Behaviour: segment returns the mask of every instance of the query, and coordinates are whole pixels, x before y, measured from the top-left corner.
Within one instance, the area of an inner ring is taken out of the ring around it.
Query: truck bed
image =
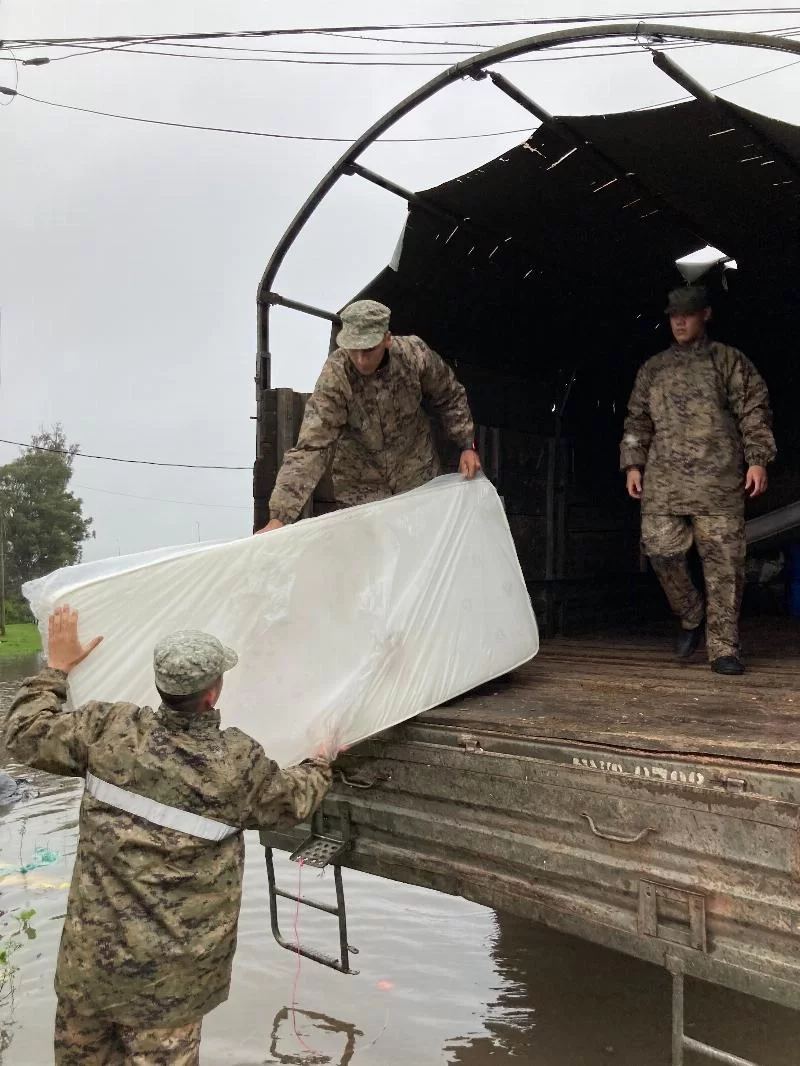
[[[598,637],[560,638],[545,643],[535,659],[511,675],[465,695],[418,718],[419,723],[458,726],[470,731],[512,733],[520,738],[574,741],[654,752],[718,756],[800,766],[800,642],[797,621],[775,618],[752,621],[743,628],[743,651],[749,671],[741,677],[722,677],[711,672],[702,649],[688,665],[675,662],[670,651],[673,630],[660,627],[643,634],[605,633]]]
[[[800,1009],[800,894],[800,706],[800,665],[793,622],[774,619],[747,626],[743,637],[749,670],[742,678],[717,677],[701,657],[682,667],[671,658],[670,628],[635,634],[552,640],[525,668],[353,747],[341,759],[317,831],[345,842],[341,864],[395,880],[427,886],[517,914],[670,968]],[[290,832],[262,832],[263,845],[294,850],[310,832],[304,827]]]

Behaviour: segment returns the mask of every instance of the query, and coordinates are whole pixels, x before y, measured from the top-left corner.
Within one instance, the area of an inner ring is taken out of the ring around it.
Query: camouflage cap
[[[373,348],[380,343],[389,328],[390,309],[379,302],[368,300],[362,300],[349,304],[341,313],[342,328],[337,337],[337,343],[340,348],[360,350]]]
[[[688,286],[674,290],[669,293],[665,314],[669,315],[676,314],[687,314],[701,311],[710,306],[709,294],[705,286],[699,285],[695,286]]]
[[[198,630],[177,631],[162,639],[155,645],[153,658],[156,686],[161,692],[171,695],[192,695],[208,688],[227,671],[236,666],[238,659],[237,653],[222,644],[216,637]]]

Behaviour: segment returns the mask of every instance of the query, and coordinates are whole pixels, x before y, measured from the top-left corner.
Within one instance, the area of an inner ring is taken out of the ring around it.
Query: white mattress
[[[176,629],[199,628],[212,633],[239,653],[239,665],[227,675],[220,704],[223,726],[237,726],[258,740],[278,763],[292,765],[334,739],[350,745],[521,665],[538,652],[537,627],[501,502],[490,482],[482,476],[471,482],[450,474],[390,500],[341,511],[266,534],[232,542],[165,549],[66,568],[24,586],[45,638],[47,615],[64,602],[79,610],[82,639],[102,633],[105,642],[69,677],[73,704],[92,699],[157,704],[152,672],[152,648],[158,639]]]

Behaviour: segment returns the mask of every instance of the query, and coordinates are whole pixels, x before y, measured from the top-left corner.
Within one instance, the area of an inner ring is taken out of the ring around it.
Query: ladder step
[[[346,909],[340,863],[333,863],[334,883],[337,902],[335,906],[280,889],[276,883],[272,849],[266,846],[265,853],[269,892],[270,916],[273,936],[281,947],[346,974],[358,974],[350,965],[350,956],[358,953],[358,949],[349,944],[347,938]],[[285,939],[280,931],[278,915],[278,898],[286,899],[300,905],[307,906],[337,918],[339,938],[339,959]],[[336,845],[334,854],[343,853],[350,845],[349,836],[345,841],[315,835],[301,845],[291,858],[302,857],[305,848],[322,843],[328,845],[325,851],[326,856],[334,850],[329,845]],[[319,861],[319,866],[324,868],[331,861]]]
[[[275,895],[301,904],[308,907],[319,910],[337,917],[339,916],[339,907],[323,903],[304,897],[293,894],[276,887],[275,890]]]
[[[332,863],[348,849],[350,841],[315,834],[306,839],[290,856],[291,860],[321,869]]]

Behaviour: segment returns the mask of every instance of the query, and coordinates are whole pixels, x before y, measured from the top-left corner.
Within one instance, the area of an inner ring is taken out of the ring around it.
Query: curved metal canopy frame
[[[359,156],[395,123],[451,83],[463,78],[490,79],[494,86],[568,142],[570,146],[589,151],[606,170],[653,195],[636,177],[623,169],[598,146],[586,141],[565,121],[555,119],[499,72],[488,69],[501,62],[561,44],[617,37],[632,37],[650,48],[655,65],[702,103],[721,112],[732,126],[746,127],[749,135],[759,140],[800,180],[800,160],[791,157],[783,147],[769,141],[765,132],[750,125],[741,113],[701,85],[657,48],[669,39],[742,46],[785,52],[800,56],[800,41],[751,33],[638,22],[560,30],[525,39],[485,51],[452,66],[403,99],[354,141],[316,186],[289,225],[272,254],[258,288],[258,330],[256,375],[257,425],[253,489],[256,529],[266,521],[269,473],[267,455],[274,450],[267,410],[271,408],[270,312],[278,304],[334,323],[339,321],[336,313],[289,299],[273,291],[273,284],[286,255],[321,202],[343,175],[357,175],[405,199],[408,203],[486,236],[486,229],[476,220],[458,218],[423,196],[407,190],[357,163]],[[692,219],[683,214],[676,216],[687,227],[697,233]],[[290,435],[292,427],[283,427]]]
[[[270,387],[269,320],[271,306],[279,304],[334,322],[338,321],[336,314],[287,299],[273,292],[273,284],[287,253],[318,206],[342,176],[357,173],[371,181],[410,200],[414,197],[390,181],[356,166],[356,162],[362,153],[398,121],[450,84],[466,77],[479,79],[490,76],[497,87],[545,122],[550,116],[500,75],[488,73],[487,68],[510,59],[557,45],[616,37],[642,38],[650,46],[664,43],[669,38],[716,44],[737,45],[790,53],[800,56],[800,42],[774,36],[727,30],[714,30],[666,24],[649,24],[638,22],[574,28],[546,33],[484,51],[443,71],[397,104],[360,136],[340,157],[314,189],[289,225],[272,254],[262,277],[258,290],[258,357],[256,381],[259,391]],[[724,103],[693,80],[662,53],[655,53],[653,58],[657,65],[692,94],[710,104],[725,107]],[[792,159],[792,167],[800,172],[800,165]]]

